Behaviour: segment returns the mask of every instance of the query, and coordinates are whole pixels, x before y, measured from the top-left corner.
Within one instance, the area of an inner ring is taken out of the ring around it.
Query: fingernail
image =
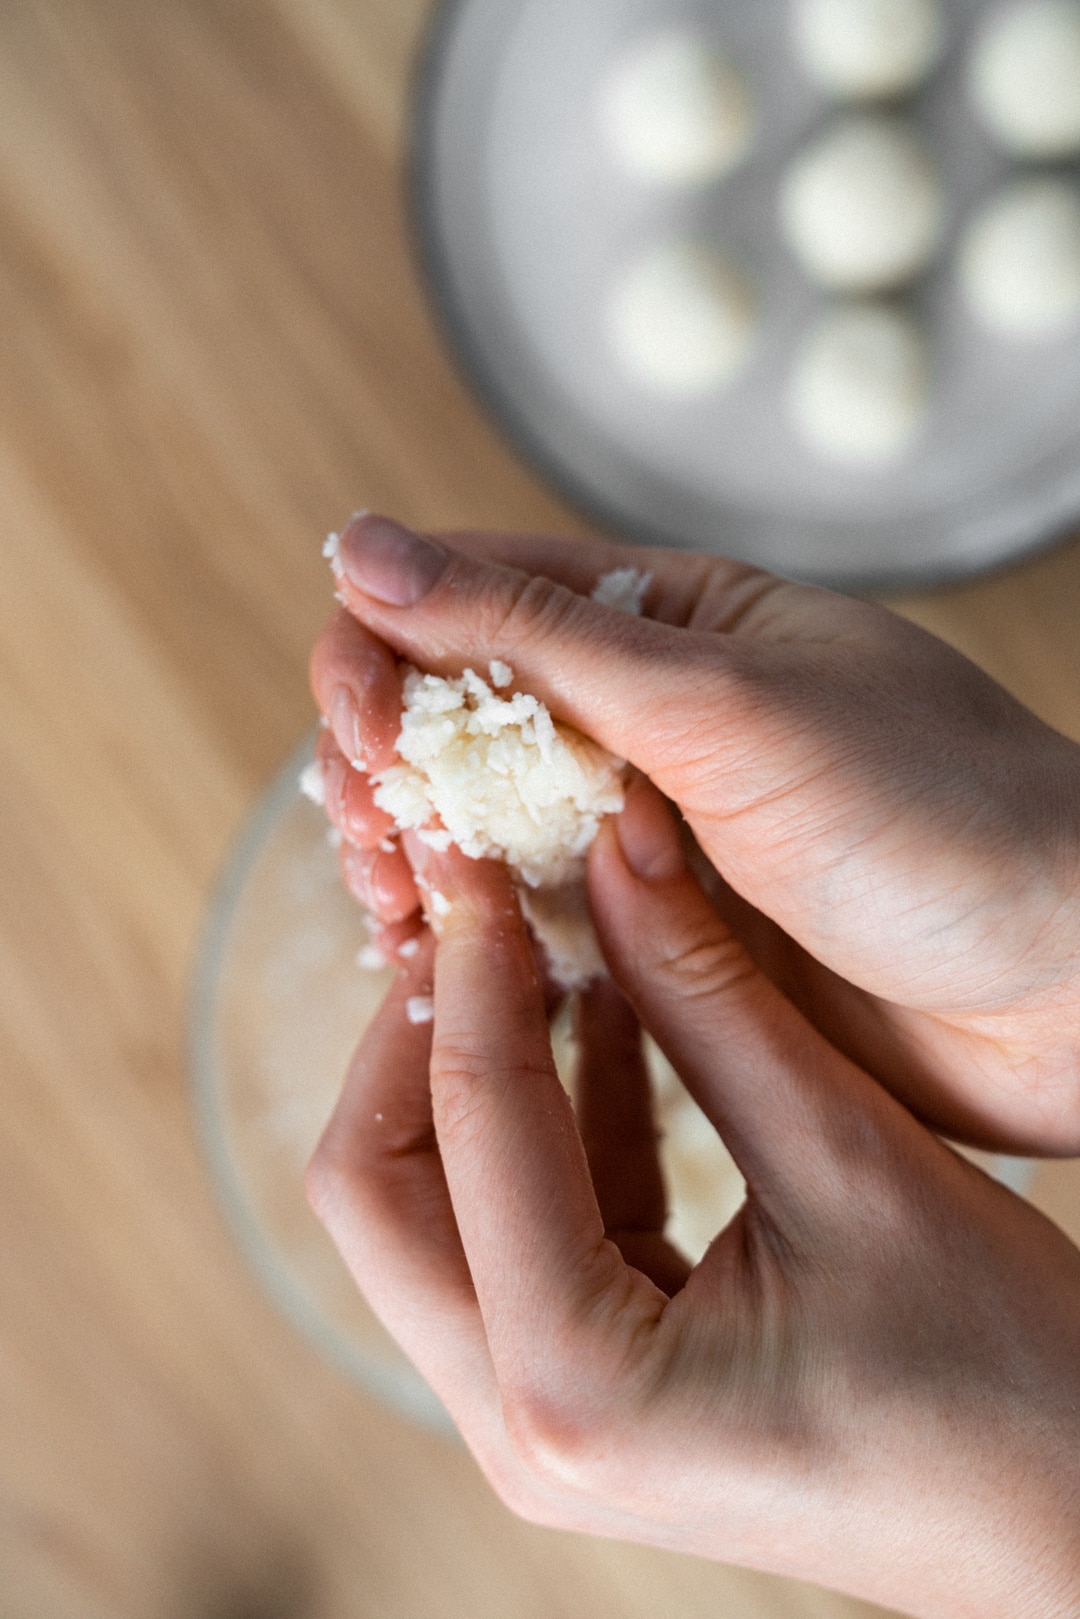
[[[365,768],[360,709],[356,699],[350,688],[340,684],[334,689],[329,702],[328,715],[335,740],[338,746],[353,765],[359,768]]]
[[[345,803],[344,799],[347,767],[339,757],[333,757],[325,762],[323,768],[324,790],[324,806],[333,820],[339,821],[344,818]]]
[[[686,869],[676,825],[666,804],[657,791],[647,782],[637,781],[628,788],[624,810],[616,819],[616,827],[620,846],[626,863],[637,876],[651,882],[670,880],[682,874]]]
[[[417,877],[424,877],[433,858],[433,850],[418,837],[415,830],[410,829],[403,832],[401,842],[410,866]]]
[[[414,606],[429,592],[444,572],[449,558],[444,548],[389,519],[368,517],[350,523],[341,537],[334,561],[337,576],[346,578],[355,588],[385,604],[400,607]]]
[[[363,905],[369,909],[373,908],[373,897],[371,871],[373,861],[370,853],[346,843],[341,853],[341,864],[347,887],[353,896]]]

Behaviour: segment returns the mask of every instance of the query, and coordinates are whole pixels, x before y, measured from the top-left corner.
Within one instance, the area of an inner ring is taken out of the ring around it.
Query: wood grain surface
[[[687,1559],[530,1529],[501,1509],[462,1450],[408,1428],[326,1366],[259,1292],[217,1207],[197,1145],[189,1100],[184,1024],[199,927],[215,875],[254,797],[312,721],[305,656],[330,599],[320,538],[357,504],[386,508],[417,524],[580,525],[515,459],[451,374],[425,309],[403,223],[401,159],[410,67],[428,5],[416,0],[11,0],[0,11],[0,1016],[0,1614],[15,1619],[421,1619],[847,1619],[870,1610],[820,1592]],[[990,580],[902,603],[903,609],[963,647],[1057,725],[1080,736],[1080,551],[1072,547]],[[1076,1165],[1041,1170],[1039,1200],[1080,1235]]]

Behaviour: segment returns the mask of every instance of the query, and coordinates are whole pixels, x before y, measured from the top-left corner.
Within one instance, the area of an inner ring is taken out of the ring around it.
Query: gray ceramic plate
[[[1067,533],[1080,515],[1080,329],[1059,340],[1010,345],[987,337],[966,314],[954,285],[953,249],[964,219],[1013,172],[981,131],[963,89],[965,56],[985,0],[948,0],[949,49],[927,85],[906,107],[945,173],[949,199],[945,243],[935,266],[906,296],[932,332],[936,357],[933,405],[925,428],[903,459],[875,472],[835,470],[807,450],[787,423],[779,401],[796,344],[824,302],[784,249],[776,224],[777,183],[793,153],[832,112],[799,70],[788,44],[788,0],[450,0],[438,13],[419,86],[414,157],[414,195],[423,259],[451,344],[476,388],[524,452],[586,510],[636,540],[724,552],[791,575],[856,589],[927,583],[986,569]],[[608,353],[599,313],[613,276],[635,248],[686,232],[726,245],[753,271],[763,298],[766,322],[752,363],[729,390],[692,403],[654,402],[627,385]],[[746,162],[725,180],[687,191],[656,190],[620,175],[596,134],[596,90],[619,48],[655,26],[690,21],[743,69],[758,108],[758,139]]]

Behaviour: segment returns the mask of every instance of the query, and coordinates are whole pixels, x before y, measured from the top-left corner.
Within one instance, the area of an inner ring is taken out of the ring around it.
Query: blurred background
[[[414,62],[432,10],[426,0],[10,0],[0,13],[0,806],[0,1611],[14,1619],[581,1619],[852,1619],[866,1607],[790,1584],[668,1555],[530,1529],[502,1510],[459,1445],[403,1420],[319,1354],[265,1295],[238,1247],[212,1186],[190,1099],[187,1018],[204,917],[220,870],[255,801],[313,723],[306,654],[332,599],[321,539],[356,507],[382,508],[419,527],[483,525],[582,533],[585,520],[522,460],[452,368],[411,244],[405,180]],[[960,647],[1051,723],[1080,738],[1080,549],[1067,541],[1004,573],[890,599],[891,604]],[[1074,1163],[1040,1166],[1033,1199],[1080,1241],[1080,1176]]]

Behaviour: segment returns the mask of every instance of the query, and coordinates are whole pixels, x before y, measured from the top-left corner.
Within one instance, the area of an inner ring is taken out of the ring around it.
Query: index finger
[[[531,576],[547,578],[585,597],[591,596],[602,578],[621,569],[649,576],[642,606],[647,617],[674,627],[705,627],[721,631],[747,628],[749,610],[760,598],[779,590],[827,594],[781,580],[753,566],[722,557],[681,550],[621,544],[597,536],[563,536],[466,530],[438,532],[435,538],[464,555],[485,562],[512,567]]]
[[[563,1367],[578,1360],[572,1346],[588,1321],[604,1337],[618,1317],[624,1326],[658,1319],[668,1299],[643,1276],[627,1268],[616,1246],[607,1240],[571,1104],[560,1083],[552,1057],[542,991],[527,934],[509,876],[503,867],[450,852],[429,857],[423,878],[444,897],[435,972],[435,1016],[431,1063],[433,1113],[447,1183],[501,1386],[512,1395],[528,1390],[537,1365]]]

